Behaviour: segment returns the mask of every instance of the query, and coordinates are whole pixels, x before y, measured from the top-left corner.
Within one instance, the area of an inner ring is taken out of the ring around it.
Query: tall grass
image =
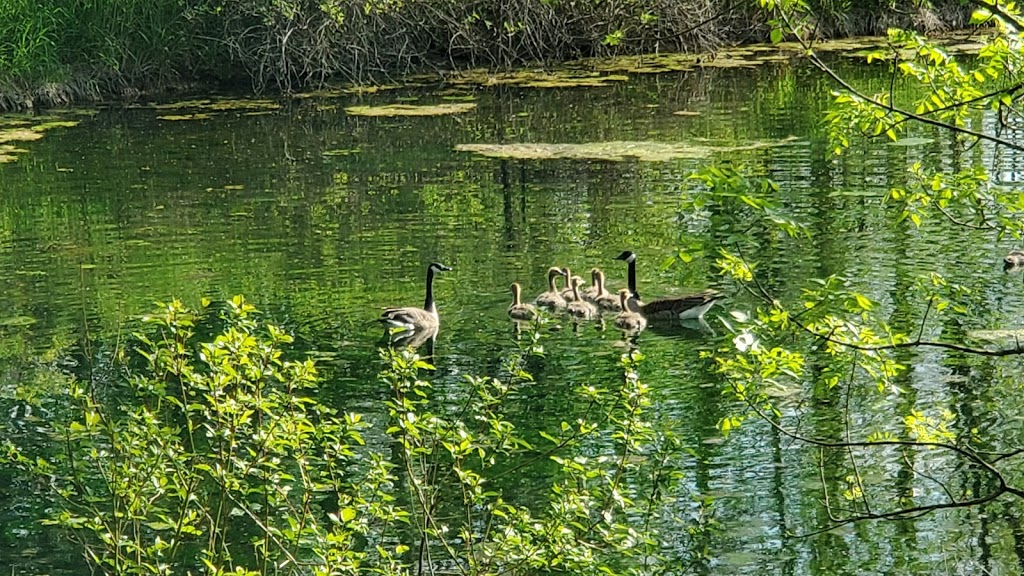
[[[0,3],[0,76],[7,80],[19,78],[29,82],[53,77],[60,73],[61,69],[56,40],[60,26],[58,14],[46,9],[43,4],[32,0],[6,0]]]
[[[322,82],[329,78],[363,81],[432,68],[503,67],[536,62],[555,62],[585,56],[654,51],[708,51],[726,43],[764,40],[769,32],[753,1],[717,0],[455,0],[11,0],[0,0],[0,106],[51,102],[83,95],[130,93],[195,82],[250,82],[254,88],[275,87],[286,90]],[[813,0],[823,36],[877,32],[892,24],[934,28],[961,22],[967,11],[957,0],[912,0],[896,12],[890,0]]]
[[[74,2],[59,0],[4,0],[0,5],[0,106],[43,104],[68,101],[77,97],[121,93],[162,87],[180,80],[196,68],[196,63],[205,52],[191,29],[184,0],[78,0]]]

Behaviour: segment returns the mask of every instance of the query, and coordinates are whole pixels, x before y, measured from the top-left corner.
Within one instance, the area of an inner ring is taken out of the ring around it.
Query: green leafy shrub
[[[216,316],[207,305],[195,311],[174,300],[143,320],[149,329],[136,335],[137,357],[127,359],[122,382],[73,383],[69,395],[72,417],[51,432],[65,450],[42,456],[8,442],[3,454],[26,474],[46,481],[57,504],[47,522],[61,526],[77,541],[93,568],[108,574],[171,574],[204,568],[208,574],[342,574],[371,573],[390,574],[455,569],[464,574],[531,573],[654,573],[687,559],[677,557],[687,547],[661,541],[661,531],[684,523],[671,508],[685,450],[671,435],[657,431],[649,416],[650,393],[638,376],[639,352],[622,357],[623,378],[614,388],[581,387],[579,416],[532,441],[520,436],[508,413],[516,387],[533,385],[524,367],[530,354],[540,354],[539,332],[507,355],[499,377],[468,377],[463,403],[455,408],[432,399],[430,382],[421,378],[433,368],[411,351],[382,350],[381,383],[391,387],[386,430],[370,428],[365,417],[326,406],[315,397],[318,375],[313,361],[288,358],[289,334],[260,318],[253,306],[236,296]],[[533,473],[543,470],[542,498],[526,501],[502,492],[500,479],[514,473]],[[712,525],[704,514],[700,523],[675,532],[705,534]],[[198,336],[215,327],[211,339]]]

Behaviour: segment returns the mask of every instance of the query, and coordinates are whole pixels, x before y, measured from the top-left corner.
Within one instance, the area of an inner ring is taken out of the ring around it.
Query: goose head
[[[547,275],[550,280],[558,276],[564,276],[564,272],[563,269],[556,267],[550,267],[548,270]]]
[[[429,264],[428,269],[434,272],[449,271],[453,268],[440,263],[434,262]]]
[[[623,288],[618,291],[620,304],[623,312],[632,312],[628,304],[631,294],[628,288]]]
[[[636,254],[631,251],[624,251],[614,258],[617,260],[622,260],[628,263],[633,263],[636,259]]]
[[[578,301],[579,289],[580,285],[582,281],[582,278],[578,276],[571,276],[570,285],[575,297]]]
[[[566,267],[561,268],[562,274],[567,280],[567,286],[571,287],[573,281],[578,280],[580,285],[582,285],[583,281],[582,277],[576,275],[572,275],[571,270]]]

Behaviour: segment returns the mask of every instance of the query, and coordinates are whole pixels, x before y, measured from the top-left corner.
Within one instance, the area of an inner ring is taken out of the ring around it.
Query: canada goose
[[[578,276],[573,276],[568,267],[562,267],[562,274],[566,279],[566,288],[563,289],[560,294],[566,302],[570,302],[573,298],[580,297],[578,296],[573,296],[573,291],[571,285],[573,279],[578,280],[579,285],[583,286],[583,279]],[[581,289],[581,295],[582,293],[582,287]]]
[[[423,308],[410,307],[394,308],[385,309],[379,319],[386,329],[394,329],[406,331],[426,331],[435,330],[439,325],[439,318],[433,296],[433,279],[436,272],[452,270],[451,268],[439,263],[432,263],[427,267],[425,300]]]
[[[565,308],[566,301],[559,292],[555,284],[555,278],[563,275],[562,269],[555,267],[548,268],[548,290],[540,294],[536,299],[537,306],[543,306],[551,308]]]
[[[573,294],[573,299],[567,303],[567,312],[574,317],[582,319],[590,319],[596,312],[596,307],[592,304],[582,299],[579,294],[579,286],[581,279],[578,277],[572,277],[570,284]]]
[[[619,290],[618,296],[621,308],[621,311],[614,321],[615,326],[622,330],[630,332],[638,332],[644,330],[647,324],[646,318],[641,314],[631,309],[629,303],[630,290],[626,288]]]
[[[620,299],[618,295],[607,293],[605,286],[605,274],[599,269],[595,268],[593,271],[595,290],[594,296],[589,300],[595,304],[599,310],[605,311],[618,312],[624,310],[621,306]]]
[[[591,286],[580,292],[583,299],[594,303],[599,293],[598,276],[601,272],[600,269],[595,267],[591,269]]]
[[[1004,259],[1004,271],[1016,270],[1024,268],[1024,250],[1015,249],[1010,251],[1008,255]]]
[[[510,288],[513,296],[512,304],[508,307],[508,314],[510,318],[517,320],[533,320],[537,315],[537,309],[532,305],[527,303],[525,304],[521,302],[521,286],[517,283],[512,283]]]
[[[630,251],[624,251],[614,259],[627,261],[628,267],[628,288],[631,293],[629,303],[632,309],[638,311],[648,320],[665,319],[702,319],[706,311],[723,295],[719,292],[711,289],[692,294],[682,296],[657,299],[647,303],[643,303],[636,287],[636,254]]]

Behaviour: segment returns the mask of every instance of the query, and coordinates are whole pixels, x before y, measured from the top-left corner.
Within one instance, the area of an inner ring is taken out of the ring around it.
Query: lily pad
[[[643,141],[618,141],[556,144],[548,143],[476,144],[460,144],[455,146],[456,150],[474,153],[493,158],[534,160],[549,159],[568,159],[618,161],[633,160],[656,162],[687,158],[692,159],[700,159],[709,157],[715,154],[759,149],[785,145],[794,142],[796,137],[790,137],[777,142],[751,142],[740,145],[729,146]]]
[[[466,113],[476,108],[476,103],[446,103],[444,104],[422,105],[395,104],[379,106],[354,106],[344,108],[347,114],[357,116],[380,117],[409,116],[433,116]]]

